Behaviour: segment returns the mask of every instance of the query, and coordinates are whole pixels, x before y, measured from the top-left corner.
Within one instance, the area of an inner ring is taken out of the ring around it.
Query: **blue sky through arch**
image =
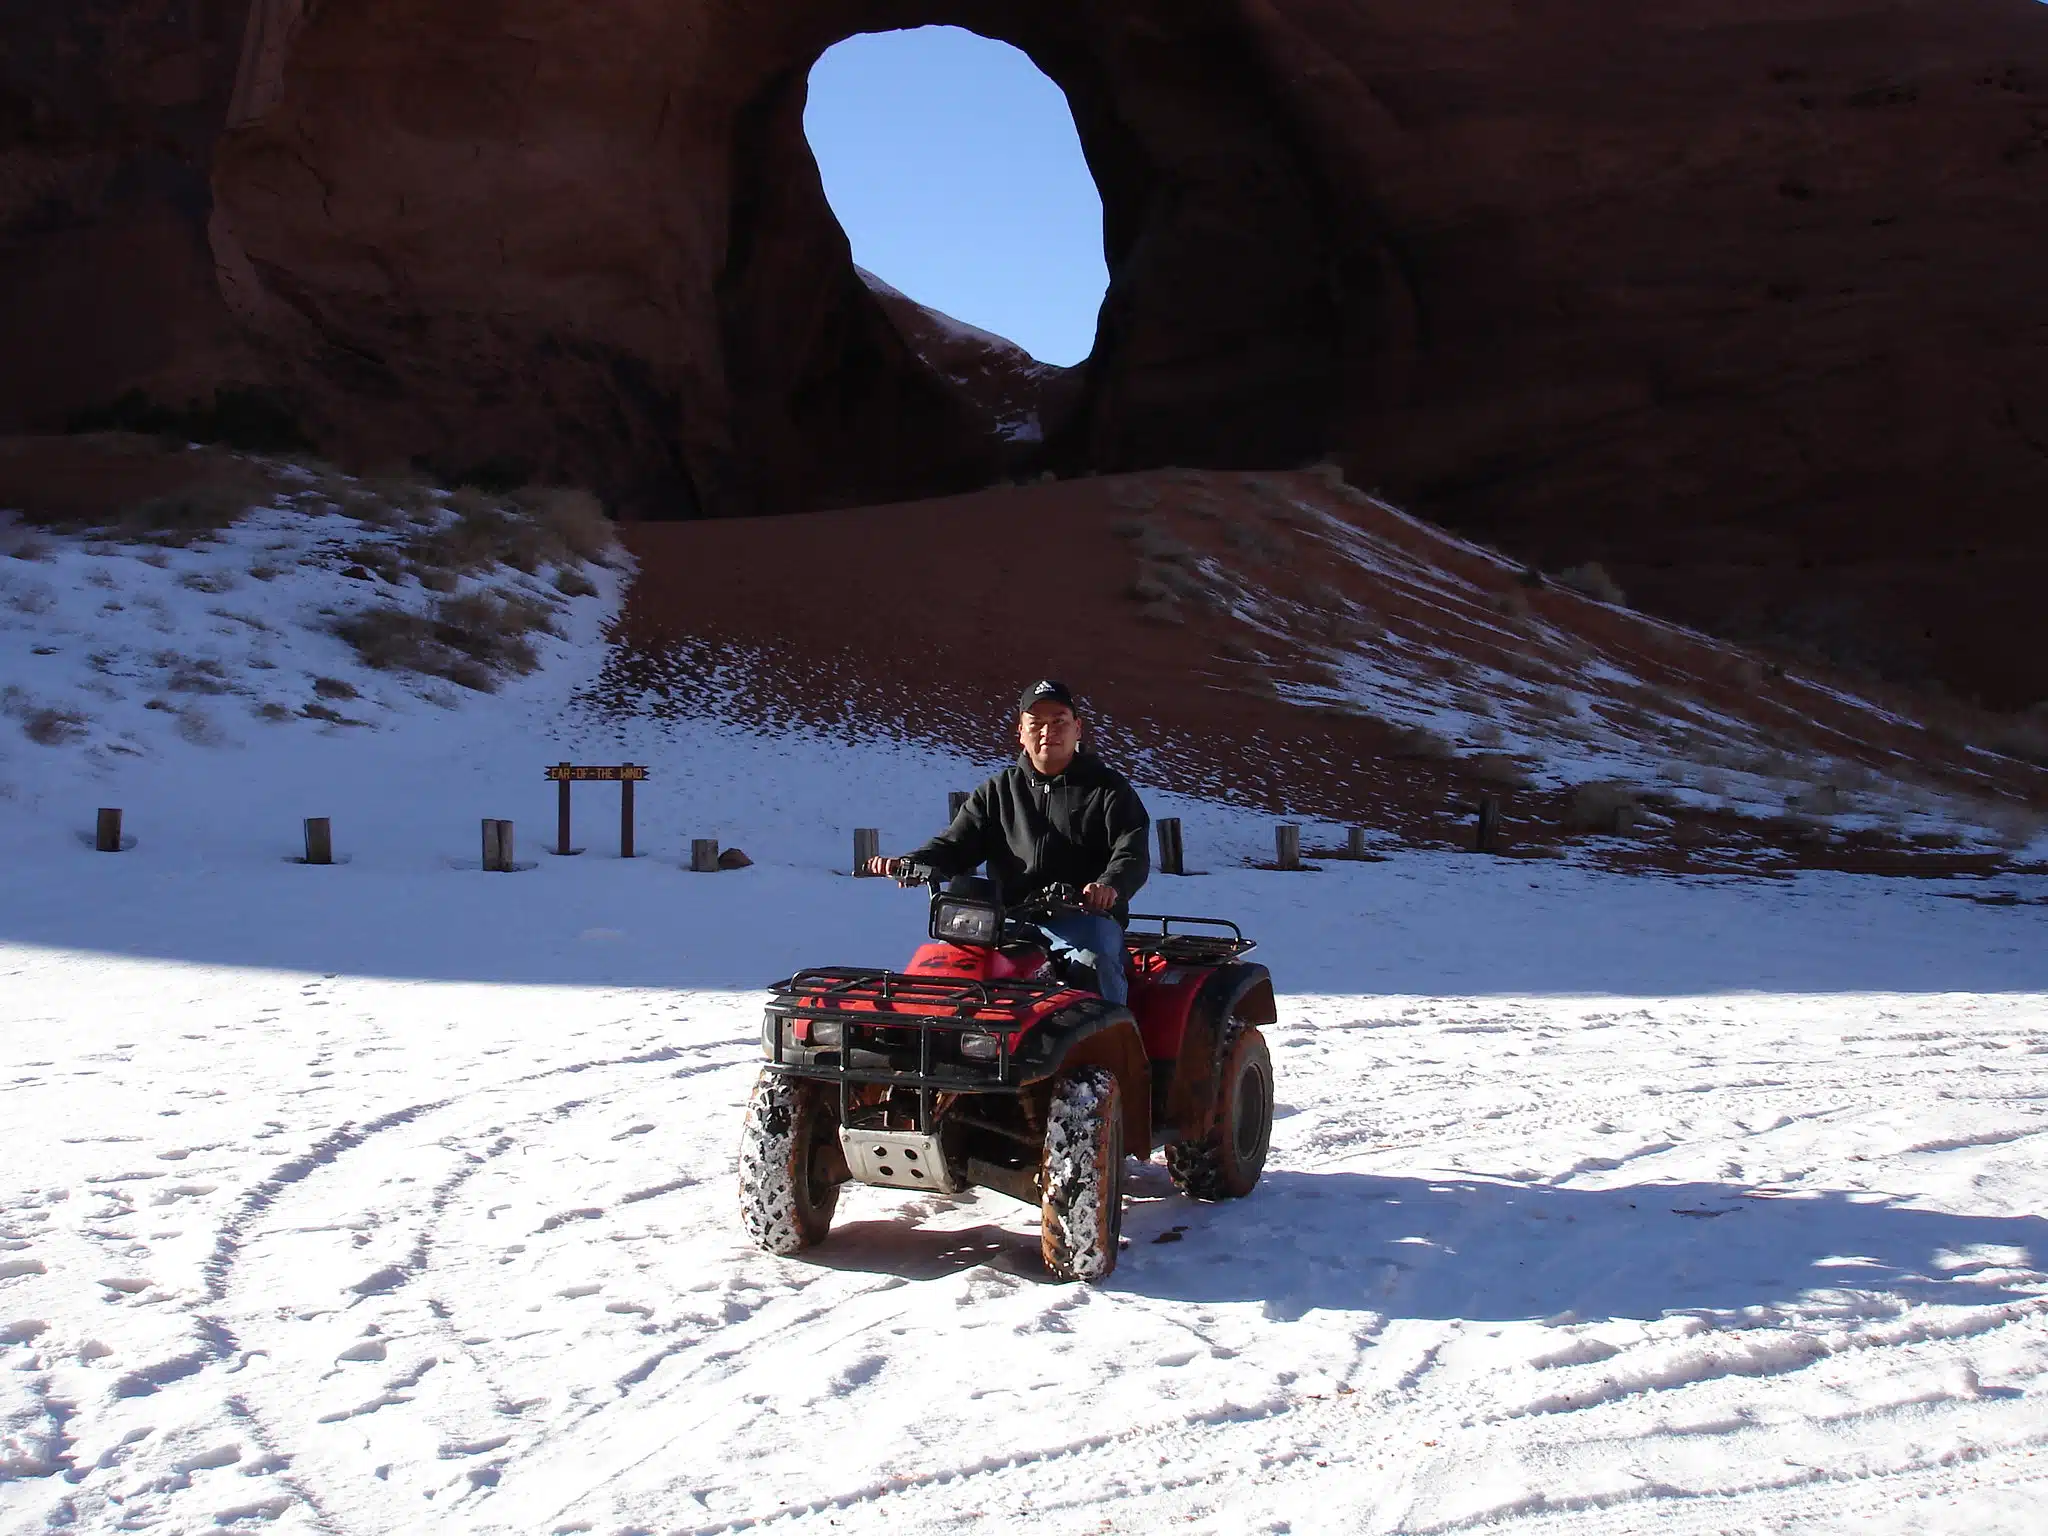
[[[1042,361],[1072,365],[1089,353],[1107,276],[1102,249],[1100,197],[1087,169],[1065,95],[1019,50],[952,26],[854,36],[830,49],[812,70],[805,126],[832,207],[851,240],[855,262],[920,302],[1013,340]]]

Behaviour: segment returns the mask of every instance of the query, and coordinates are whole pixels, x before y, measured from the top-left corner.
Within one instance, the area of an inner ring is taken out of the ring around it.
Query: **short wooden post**
[[[304,818],[303,824],[305,853],[304,862],[309,865],[331,865],[333,861],[333,850],[330,818],[322,817]]]
[[[559,856],[568,856],[574,852],[572,844],[572,788],[570,774],[571,764],[564,762],[559,764],[558,793],[558,840],[556,852]]]
[[[1491,853],[1497,850],[1500,808],[1497,798],[1490,794],[1480,794],[1478,804],[1474,847],[1476,852]]]
[[[635,858],[635,829],[634,824],[635,780],[630,771],[635,765],[629,764],[623,765],[627,771],[620,781],[621,807],[620,856],[625,859]]]
[[[1185,875],[1184,864],[1181,820],[1176,817],[1159,818],[1156,823],[1159,848],[1159,868],[1161,873],[1171,875]]]
[[[1364,858],[1367,853],[1366,828],[1355,826],[1347,830],[1347,856],[1356,859]]]
[[[970,798],[970,793],[963,791],[949,791],[947,796],[949,824],[958,817],[962,808]]]
[[[514,823],[509,820],[485,818],[482,822],[482,867],[487,872],[514,872]]]
[[[1297,870],[1301,868],[1300,847],[1300,828],[1298,824],[1282,823],[1276,828],[1276,850],[1278,867],[1283,870]]]
[[[691,850],[691,872],[717,872],[719,868],[719,845],[716,839],[700,839],[692,839]]]
[[[114,853],[121,852],[123,811],[118,808],[99,808],[97,814],[95,846],[96,851]]]
[[[866,877],[868,873],[868,862],[880,854],[879,828],[855,828],[853,835],[853,876]]]

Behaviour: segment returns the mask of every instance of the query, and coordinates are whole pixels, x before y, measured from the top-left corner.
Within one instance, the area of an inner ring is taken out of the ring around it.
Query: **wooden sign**
[[[587,781],[612,782],[634,782],[647,780],[648,772],[647,766],[630,764],[618,765],[575,765],[563,763],[547,767],[545,774],[546,780],[564,782]]]
[[[635,857],[634,818],[634,784],[647,779],[648,769],[643,765],[576,765],[565,762],[546,767],[545,778],[559,783],[557,855],[567,856],[576,852],[571,843],[571,783],[578,781],[618,782],[621,793],[621,822],[620,845],[621,858]]]

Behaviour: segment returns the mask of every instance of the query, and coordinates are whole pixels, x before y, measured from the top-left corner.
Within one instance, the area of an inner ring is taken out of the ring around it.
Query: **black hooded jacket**
[[[1130,782],[1091,753],[1078,752],[1063,773],[1049,777],[1036,772],[1025,755],[975,789],[947,830],[907,856],[948,876],[964,873],[982,863],[999,883],[1006,904],[1016,904],[1050,884],[1108,884],[1119,893],[1114,915],[1126,920],[1131,899],[1149,877],[1148,814]]]

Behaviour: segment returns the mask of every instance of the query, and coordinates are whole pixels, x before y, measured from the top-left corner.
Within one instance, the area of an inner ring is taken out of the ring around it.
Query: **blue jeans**
[[[1123,929],[1112,916],[1064,912],[1059,916],[1037,920],[1035,926],[1046,936],[1052,956],[1071,982],[1098,992],[1107,1001],[1121,1006],[1129,1001]]]

